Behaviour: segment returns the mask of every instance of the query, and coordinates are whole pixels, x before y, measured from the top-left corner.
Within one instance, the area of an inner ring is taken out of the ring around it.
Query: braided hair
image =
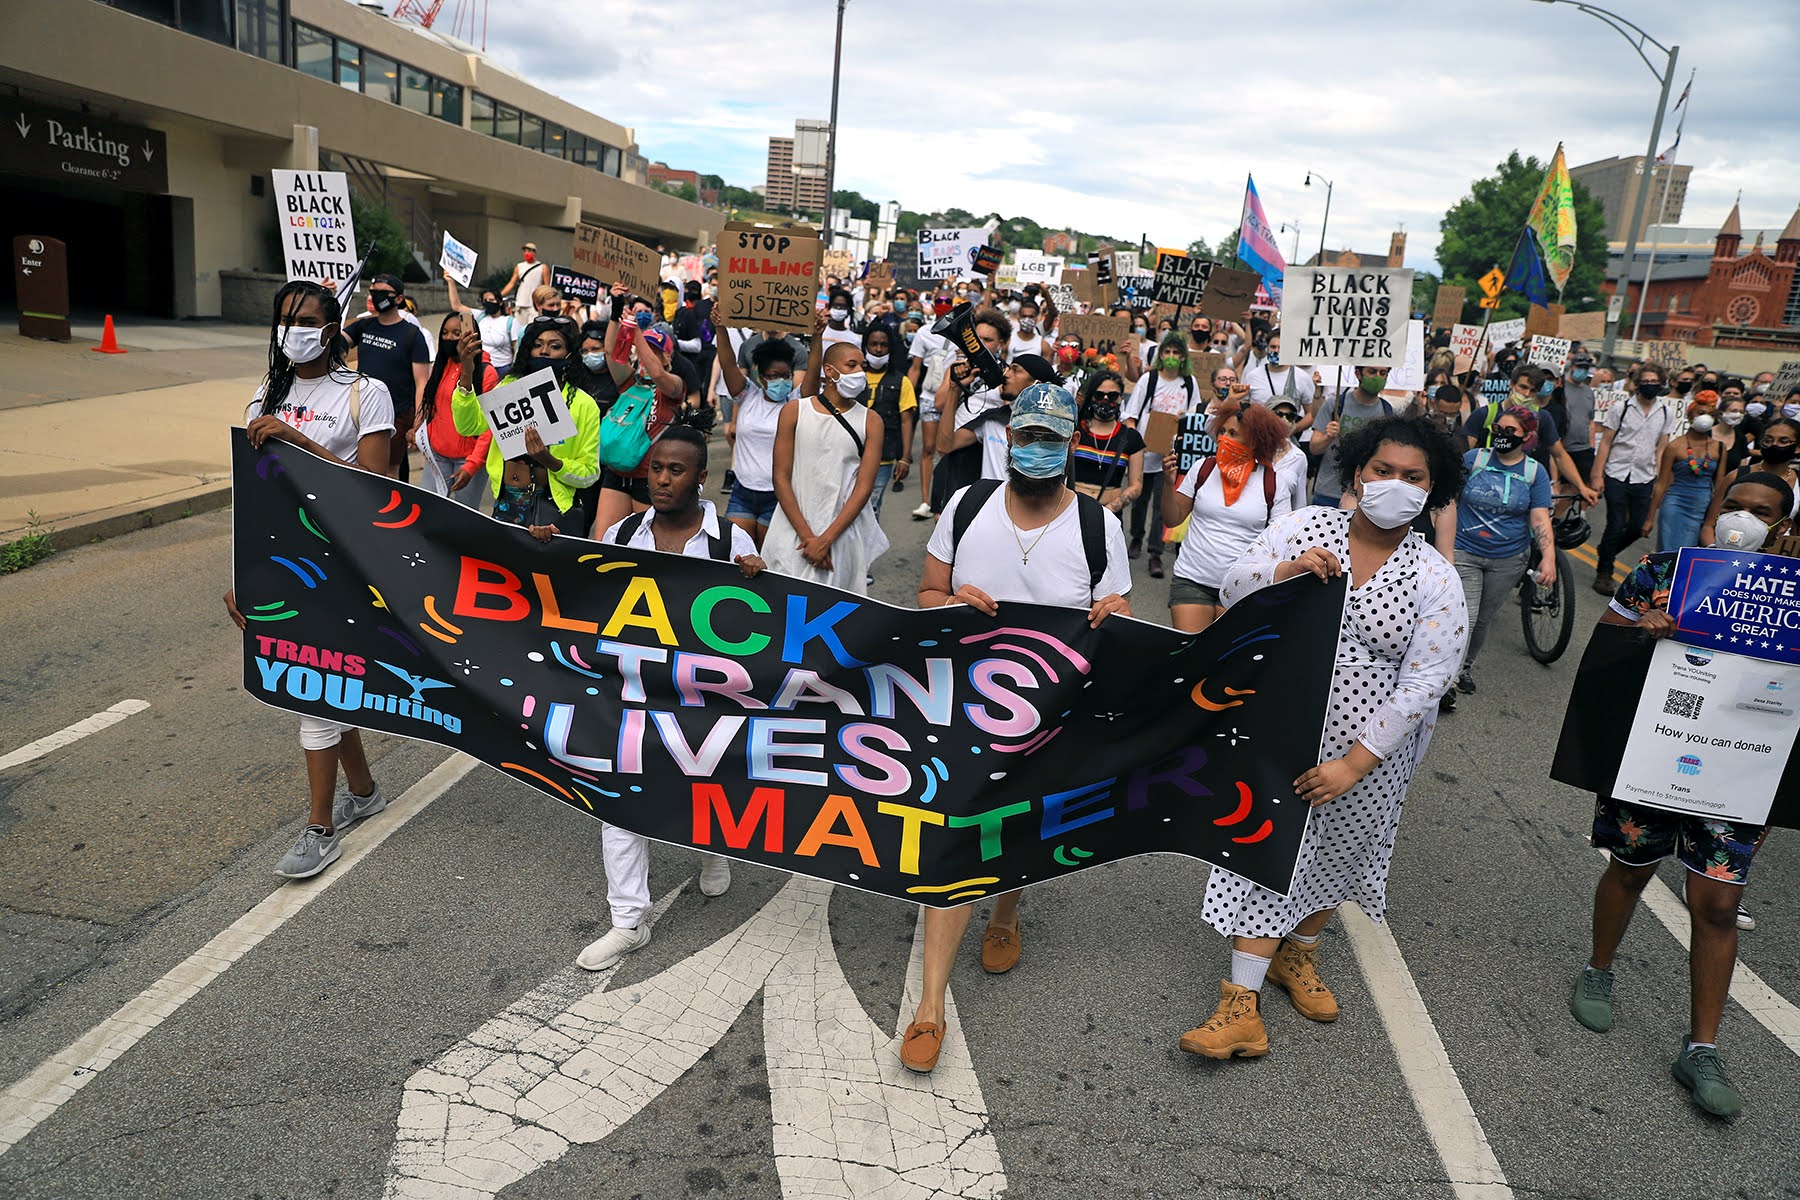
[[[342,310],[334,292],[310,280],[294,280],[286,284],[275,294],[268,354],[268,372],[265,378],[261,413],[270,416],[278,412],[290,393],[295,375],[295,365],[287,356],[283,347],[282,330],[291,323],[309,298],[317,298],[327,326],[337,326],[339,331],[325,347],[329,373],[355,374],[344,359],[347,342],[341,331]]]

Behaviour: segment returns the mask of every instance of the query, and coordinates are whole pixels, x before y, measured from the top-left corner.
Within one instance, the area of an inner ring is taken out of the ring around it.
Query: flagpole
[[[1640,340],[1641,326],[1657,252],[1660,246],[1660,233],[1664,223],[1671,184],[1676,164],[1674,151],[1678,146],[1685,126],[1686,108],[1695,72],[1691,72],[1689,82],[1682,96],[1680,104],[1682,114],[1678,124],[1676,137],[1670,151],[1670,161],[1666,167],[1664,188],[1654,229],[1652,242],[1647,259],[1645,279],[1641,285],[1634,322],[1632,338],[1634,344]],[[1629,265],[1627,280],[1629,283]]]
[[[1241,208],[1237,240],[1234,244],[1234,257],[1239,270],[1245,266],[1246,262],[1241,252],[1244,226],[1247,219],[1249,195],[1253,177],[1247,173],[1246,187]]]

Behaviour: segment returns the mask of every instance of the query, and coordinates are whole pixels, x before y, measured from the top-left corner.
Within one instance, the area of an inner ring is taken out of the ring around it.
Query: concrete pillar
[[[319,171],[319,139],[317,127],[295,123],[285,169],[300,171]]]

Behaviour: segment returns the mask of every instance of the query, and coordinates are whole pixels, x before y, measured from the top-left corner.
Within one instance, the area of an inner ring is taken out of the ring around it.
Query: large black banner
[[[254,697],[277,707],[454,747],[579,810],[653,838],[941,907],[1145,852],[1176,852],[1219,864],[1278,891],[1287,891],[1308,811],[1290,785],[1318,756],[1345,588],[1306,577],[1252,595],[1199,636],[1116,617],[1091,630],[1083,611],[1003,602],[995,619],[964,607],[912,611],[770,573],[746,581],[734,565],[561,538],[548,545],[449,500],[270,441],[260,452],[233,431],[235,592],[246,619],[244,684]]]

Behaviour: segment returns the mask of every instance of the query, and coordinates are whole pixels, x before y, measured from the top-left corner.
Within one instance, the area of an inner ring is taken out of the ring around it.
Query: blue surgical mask
[[[1547,397],[1553,395],[1554,384],[1552,380],[1546,380],[1539,386],[1538,395]]]
[[[1574,368],[1571,372],[1571,378],[1574,382],[1581,383],[1587,382],[1591,376],[1591,371],[1587,368]]]
[[[1790,418],[1800,418],[1800,404],[1790,403],[1783,405],[1782,411],[1784,416]]]
[[[903,300],[896,300],[893,304],[893,309],[896,314],[904,314],[907,310],[907,301]]]
[[[1015,444],[1010,449],[1011,467],[1028,478],[1039,479],[1053,478],[1065,472],[1070,445],[1066,442],[1057,443],[1035,442],[1022,445]]]
[[[787,401],[791,396],[794,384],[792,378],[784,378],[768,380],[763,384],[764,395],[771,401],[779,404]]]
[[[1268,365],[1280,365],[1280,352],[1277,350],[1272,350],[1268,353],[1266,361]]]
[[[605,365],[605,352],[587,352],[582,354],[581,358],[584,365],[589,371],[598,371]]]
[[[1432,385],[1426,389],[1428,398],[1435,399],[1437,396],[1441,385]]]

